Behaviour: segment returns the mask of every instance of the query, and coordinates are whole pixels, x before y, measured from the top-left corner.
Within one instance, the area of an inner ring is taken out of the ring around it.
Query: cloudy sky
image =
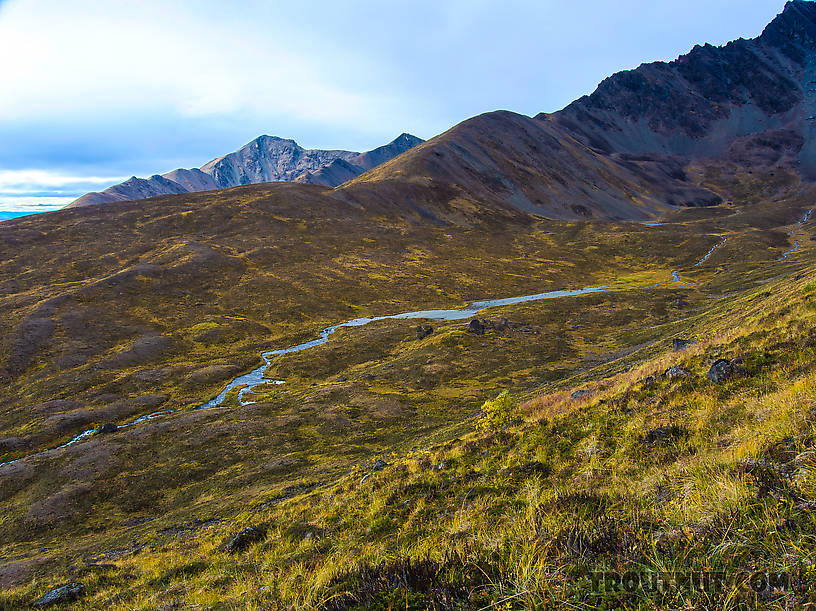
[[[426,139],[472,115],[502,107],[526,114],[558,110],[615,71],[632,68],[644,61],[673,59],[699,42],[721,44],[738,37],[755,37],[783,6],[783,0],[687,0],[681,3],[636,0],[565,2],[561,0],[372,0],[224,1],[204,0],[0,0],[0,210],[64,203],[89,190],[98,190],[132,175],[146,176],[180,167],[196,167],[264,133],[292,138],[305,147],[367,150],[389,141],[405,130]]]

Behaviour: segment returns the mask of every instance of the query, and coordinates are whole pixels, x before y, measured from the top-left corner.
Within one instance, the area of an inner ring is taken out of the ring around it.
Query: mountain
[[[337,159],[350,159],[358,155],[352,152],[339,150],[307,150],[299,146],[295,141],[268,136],[261,136],[235,152],[216,159],[201,167],[202,172],[211,176],[219,188],[223,188],[264,182],[293,181],[303,173],[324,167]]]
[[[267,182],[305,182],[334,187],[422,142],[420,138],[404,133],[390,143],[365,153],[337,150],[311,150],[300,147],[294,140],[262,135],[236,151],[215,159],[197,169],[179,169],[145,179],[135,177],[97,193],[88,193],[68,205],[73,207],[119,201],[127,201],[163,195],[203,191]]]
[[[553,115],[539,114],[536,119],[555,122],[584,144],[605,153],[658,154],[714,158],[727,157],[736,139],[754,134],[766,134],[767,146],[792,139],[799,140],[798,160],[805,172],[812,175],[816,167],[816,135],[813,124],[816,119],[816,91],[812,86],[816,45],[816,3],[802,0],[787,2],[782,13],[774,19],[757,39],[739,39],[719,48],[709,44],[695,46],[690,53],[672,62],[653,62],[612,76],[603,81],[591,95],[583,97]]]
[[[465,202],[475,203],[479,208],[520,212],[553,219],[646,219],[679,206],[717,204],[721,196],[690,183],[679,160],[653,157],[610,156],[585,145],[552,121],[539,120],[507,111],[496,111],[472,118],[427,142],[343,185],[339,190],[354,200],[386,202],[417,211],[426,218],[445,218],[447,212]]]
[[[558,112],[530,117],[502,111],[476,116],[343,186],[349,195],[390,201],[431,214],[463,200],[500,208],[512,208],[553,219],[585,218],[642,220],[679,206],[711,205],[722,201],[722,195],[695,183],[688,177],[695,164],[728,164],[743,169],[784,165],[806,178],[816,177],[816,89],[812,88],[816,46],[816,3],[800,0],[792,0],[757,39],[735,41],[721,47],[699,46],[673,62],[655,62],[608,77],[591,93]]]
[[[300,182],[335,187],[389,160],[422,143],[424,141],[404,132],[392,142],[368,152],[357,155],[350,159],[338,158],[329,164],[317,170],[305,173],[297,178],[295,182]]]
[[[810,88],[816,44],[816,5],[810,1],[792,0],[756,39],[735,41],[721,47],[702,45],[672,62],[654,62],[608,77],[597,89],[558,112],[529,117],[500,110],[473,117],[425,143],[407,134],[369,153],[304,150],[291,140],[262,136],[236,152],[217,159],[196,170],[180,170],[147,179],[132,179],[98,194],[91,192],[72,206],[273,181],[293,181],[339,188],[340,195],[361,205],[399,207],[402,214],[414,214],[426,219],[457,220],[468,206],[505,213],[521,212],[553,219],[649,219],[681,206],[705,206],[723,202],[723,195],[690,179],[694,164],[715,162],[745,169],[784,165],[808,179],[816,176],[816,89]]]

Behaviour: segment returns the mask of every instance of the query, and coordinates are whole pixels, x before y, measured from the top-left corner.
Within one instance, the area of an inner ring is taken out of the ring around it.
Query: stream
[[[285,381],[264,378],[264,373],[274,358],[281,355],[306,350],[327,343],[331,335],[341,328],[359,327],[373,322],[390,319],[398,319],[448,321],[462,320],[473,317],[485,309],[516,304],[526,302],[624,290],[610,285],[601,285],[570,290],[558,290],[528,295],[473,302],[461,309],[434,309],[413,311],[390,315],[357,318],[325,328],[319,334],[318,338],[290,347],[272,350],[262,353],[263,364],[248,373],[236,377],[213,399],[193,409],[195,410],[228,409],[223,403],[230,392],[238,387],[237,400],[241,406],[252,404],[252,401],[244,401],[244,395],[257,385],[282,385]],[[127,423],[117,426],[116,430],[140,424],[156,418],[179,412],[183,410],[162,410],[139,417]],[[98,429],[89,429],[78,434],[65,443],[54,448],[56,450],[71,446],[93,436]],[[685,286],[689,285],[681,280],[679,271],[673,269],[670,280],[655,284],[633,287],[639,289],[657,287],[675,282]],[[714,246],[692,267],[699,267],[708,260],[715,251],[726,243],[728,238],[724,238]],[[793,248],[782,255],[778,260],[782,261],[790,254],[798,249],[803,238],[796,242]],[[0,468],[30,456],[49,451],[45,450],[27,456],[0,463]],[[813,209],[806,212],[802,220],[797,223],[797,228],[805,224],[809,219]],[[657,225],[661,223],[644,222],[643,225]],[[788,235],[795,232],[795,227]]]
[[[272,350],[262,353],[263,364],[257,368],[232,380],[215,398],[193,409],[195,410],[228,409],[223,403],[230,391],[239,387],[237,399],[240,405],[250,405],[252,401],[244,401],[243,396],[254,387],[262,384],[279,385],[285,381],[264,378],[264,373],[275,357],[285,354],[303,351],[327,343],[332,334],[341,328],[358,327],[377,321],[391,319],[399,319],[447,321],[461,320],[473,317],[485,309],[532,301],[568,297],[623,290],[609,285],[603,285],[571,290],[558,290],[522,296],[480,301],[474,302],[460,309],[434,309],[413,311],[390,315],[357,318],[325,328],[319,334],[318,338],[290,347]],[[130,427],[163,416],[179,412],[184,410],[162,410],[135,419],[125,424],[119,425],[116,429]],[[88,429],[78,434],[67,442],[54,448],[55,450],[71,446],[93,436],[98,429]],[[660,284],[679,281],[678,271],[672,273],[672,280]],[[26,456],[10,461],[0,463],[0,467],[14,463]],[[649,285],[635,288],[648,288],[655,285]],[[35,452],[29,457],[43,452]]]
[[[781,262],[787,259],[788,256],[798,250],[805,238],[801,237],[795,241],[793,247],[780,256],[777,261]],[[808,222],[813,212],[813,209],[809,209],[805,214],[802,220],[798,221],[794,229],[788,232],[788,236],[792,236],[798,229]]]

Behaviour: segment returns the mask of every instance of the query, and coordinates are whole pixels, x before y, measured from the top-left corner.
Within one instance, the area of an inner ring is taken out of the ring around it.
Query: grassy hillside
[[[743,605],[790,608],[811,599],[816,587],[811,543],[816,533],[816,482],[813,417],[816,394],[816,268],[810,267],[719,298],[670,329],[699,342],[683,351],[672,352],[668,336],[614,362],[587,368],[561,383],[563,389],[540,393],[511,386],[515,399],[511,422],[498,430],[481,430],[474,419],[459,425],[377,454],[388,466],[375,468],[373,455],[345,473],[304,480],[260,497],[227,520],[158,532],[131,549],[121,549],[6,592],[0,598],[6,609],[19,608],[52,586],[75,578],[87,587],[76,608],[345,608],[356,605],[374,608],[539,608],[561,604],[590,609],[624,605],[734,608]],[[596,572],[654,574],[724,571],[721,587],[600,592],[591,579]],[[746,580],[757,571],[787,572],[805,592],[752,589]],[[737,368],[733,376],[717,384],[705,377],[712,361],[726,357]],[[256,538],[230,554],[223,542],[246,526],[257,530]],[[459,331],[440,331],[435,351]],[[686,370],[682,378],[666,375],[669,366]],[[576,399],[569,394],[579,387],[591,393]]]
[[[4,312],[0,358],[7,378],[0,394],[0,460],[23,459],[1,468],[0,579],[4,606],[18,609],[52,586],[76,578],[87,587],[79,606],[139,608],[350,605],[485,606],[503,600],[519,608],[563,601],[598,606],[587,571],[657,567],[700,568],[701,550],[717,549],[718,520],[733,513],[737,526],[750,529],[770,500],[790,499],[791,539],[806,549],[808,488],[787,464],[809,444],[798,396],[808,396],[811,296],[812,225],[797,226],[813,197],[784,173],[749,176],[709,167],[695,178],[733,196],[727,206],[677,211],[652,228],[634,223],[559,223],[476,214],[470,223],[441,226],[339,206],[327,217],[323,190],[276,185],[75,211],[1,225]],[[287,384],[254,388],[256,405],[204,412],[189,410],[215,395],[228,378],[259,365],[259,352],[309,339],[325,326],[355,317],[434,307],[459,307],[473,300],[611,283],[613,292],[507,306],[482,312],[486,335],[466,333],[467,321],[435,323],[433,335],[418,340],[414,321],[389,320],[337,332],[326,345],[277,359],[267,373]],[[507,388],[520,406],[511,425],[502,431],[476,431],[481,405]],[[48,450],[89,426],[126,421],[168,407],[182,412],[56,450]],[[757,539],[745,536],[724,546],[711,568],[750,569]],[[704,381],[708,362],[719,356],[741,356],[744,374],[720,386]],[[263,535],[236,555],[219,551],[222,540],[247,524]],[[786,438],[785,461],[759,467],[741,465]],[[687,352],[672,354],[670,339],[677,336],[702,340]],[[671,381],[659,374],[677,360],[691,375]],[[571,400],[575,389],[592,389],[592,395]],[[381,471],[371,471],[377,459],[390,463]],[[793,550],[791,566],[806,556]]]

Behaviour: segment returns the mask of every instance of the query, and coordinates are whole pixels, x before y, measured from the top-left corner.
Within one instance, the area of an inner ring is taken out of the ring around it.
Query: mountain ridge
[[[679,206],[711,205],[724,201],[724,194],[695,183],[691,166],[701,163],[730,172],[749,171],[756,167],[783,166],[806,179],[816,178],[816,133],[812,124],[816,113],[816,96],[808,85],[816,73],[816,2],[792,0],[756,39],[739,39],[721,47],[698,45],[672,62],[652,62],[615,74],[601,82],[594,92],[553,113],[541,113],[532,118],[506,111],[495,111],[467,119],[439,136],[341,186],[341,192],[401,202],[404,207],[438,211],[460,201],[477,202],[481,206],[511,207],[550,219],[647,220]]]
[[[147,178],[132,177],[122,183],[110,187],[101,192],[91,192],[72,202],[68,207],[76,207],[165,195],[204,191],[268,182],[306,182],[333,187],[403,152],[423,140],[404,132],[390,143],[364,153],[340,150],[303,149],[294,140],[266,135],[261,135],[235,151],[216,158],[198,168],[188,169],[181,168]],[[343,163],[342,171],[319,172],[335,162]]]
[[[527,116],[500,110],[471,117],[425,143],[404,134],[391,143],[362,155],[346,151],[306,151],[290,140],[263,137],[194,171],[162,175],[166,179],[180,178],[184,188],[221,188],[272,180],[289,180],[335,188],[336,195],[358,205],[398,207],[397,214],[417,216],[433,222],[455,221],[478,210],[496,209],[502,214],[519,212],[552,219],[648,220],[678,207],[714,205],[723,201],[723,195],[691,179],[688,166],[697,161],[743,169],[780,163],[807,179],[816,178],[816,134],[811,118],[816,116],[816,92],[810,93],[808,82],[816,77],[816,4],[803,0],[791,0],[757,38],[735,40],[723,46],[699,45],[671,62],[653,62],[607,77],[594,91],[556,112]],[[135,181],[127,194],[145,198],[168,187],[154,176],[146,182]],[[74,204],[94,203],[99,196],[91,193]],[[264,156],[256,153],[265,146],[279,152]],[[122,200],[121,188],[112,187],[109,195]],[[266,159],[279,159],[283,165],[272,166]]]
[[[755,39],[739,39],[722,46],[697,45],[688,53],[670,62],[647,62],[633,70],[622,71],[603,80],[593,93],[579,98],[560,111],[536,115],[536,119],[551,118],[586,144],[600,151],[636,154],[669,154],[690,157],[716,157],[725,154],[729,145],[739,137],[774,129],[791,128],[799,132],[810,131],[801,105],[809,101],[805,82],[809,55],[816,51],[816,4],[803,0],[794,0],[787,3],[781,13]],[[809,149],[799,157],[808,168],[816,167],[816,157]]]

